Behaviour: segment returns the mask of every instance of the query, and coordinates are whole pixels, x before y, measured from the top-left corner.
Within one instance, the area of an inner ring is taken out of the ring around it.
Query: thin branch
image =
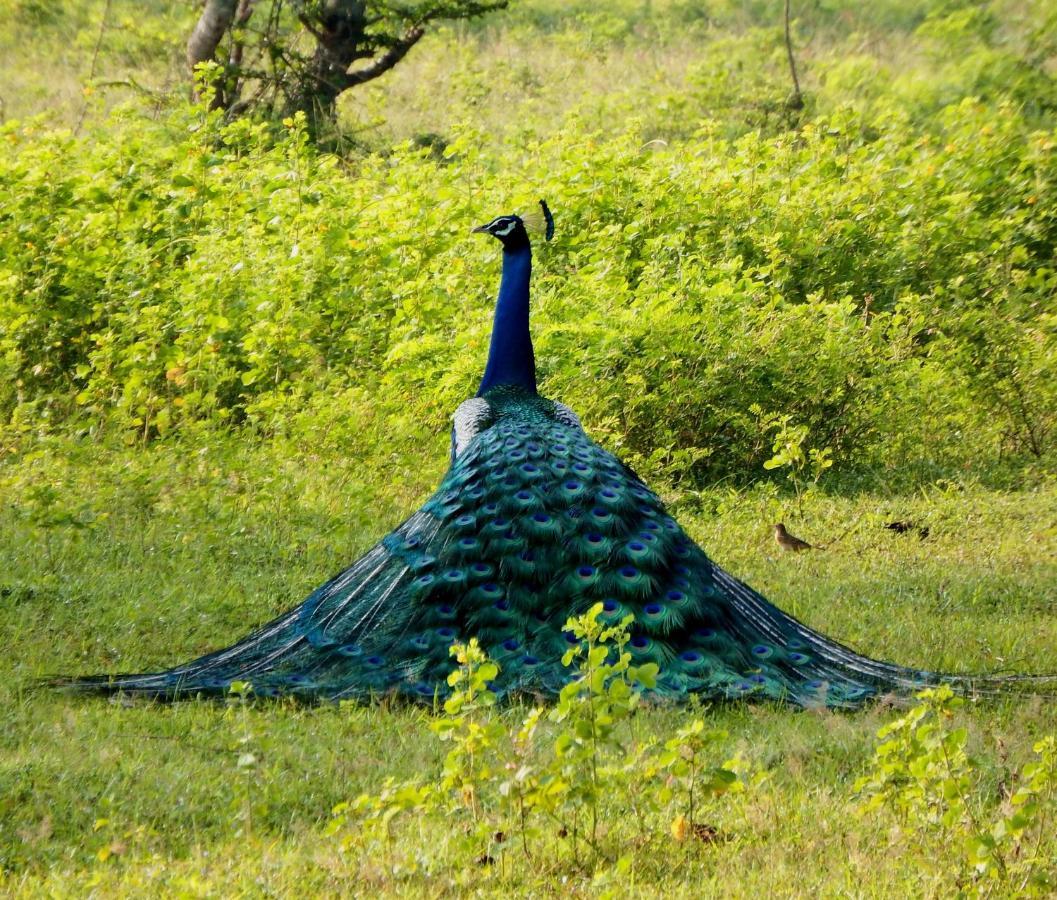
[[[99,29],[94,47],[86,88],[90,87],[95,76],[97,63],[113,0],[106,0]],[[79,133],[84,121],[87,111],[88,103],[87,93],[73,134]]]
[[[252,15],[256,0],[240,0],[234,19],[233,28],[240,29],[245,27]],[[244,41],[240,38],[233,39],[233,44],[229,58],[229,68],[238,68],[242,62],[244,50]]]
[[[346,88],[365,83],[378,77],[396,65],[421,38],[425,34],[423,26],[415,26],[407,31],[402,39],[396,43],[384,54],[376,59],[369,65],[346,74],[345,83]]]
[[[231,31],[232,37],[232,46],[229,54],[228,69],[233,75],[234,82],[229,96],[225,97],[225,108],[230,109],[241,96],[245,85],[246,74],[242,67],[245,44],[243,29],[247,26],[253,12],[256,0],[240,0],[237,9]]]
[[[320,43],[325,43],[327,39],[324,35],[315,25],[311,18],[306,14],[299,10],[296,15],[303,27]]]
[[[791,14],[791,0],[785,0],[784,9],[784,36],[789,66],[794,88],[793,93],[786,104],[792,109],[799,109],[803,107],[803,100],[792,46],[790,18]]]

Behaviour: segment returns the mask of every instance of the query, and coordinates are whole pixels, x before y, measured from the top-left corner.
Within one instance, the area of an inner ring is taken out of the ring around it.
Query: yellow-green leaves
[[[966,752],[967,728],[948,726],[962,702],[946,685],[921,691],[917,696],[923,702],[878,730],[879,742],[869,771],[855,783],[863,812],[885,810],[895,815],[905,836],[922,856],[929,857],[937,840],[956,851],[945,858],[962,882],[970,880],[975,891],[987,896],[997,890],[1039,896],[1050,891],[1056,874],[1052,860],[1039,854],[1040,838],[1052,826],[1057,809],[1057,743],[1052,735],[1034,744],[1037,760],[1026,764],[1013,782],[1017,785],[1001,808],[993,809],[982,792],[982,772]]]
[[[143,121],[124,116],[85,138],[14,123],[0,131],[0,187],[14,226],[0,232],[0,416],[26,427],[68,428],[120,429],[131,442],[174,438],[192,428],[245,424],[265,432],[354,441],[356,429],[334,423],[374,417],[408,457],[428,453],[455,406],[473,391],[484,361],[500,262],[495,246],[466,234],[470,225],[550,196],[558,219],[556,240],[537,252],[533,289],[533,327],[543,390],[574,405],[594,431],[645,476],[682,480],[757,477],[763,467],[802,488],[842,472],[907,478],[918,467],[972,469],[1002,458],[1038,457],[1052,448],[1057,402],[1057,334],[1049,303],[1057,280],[1052,265],[1053,134],[1037,131],[1015,106],[965,101],[922,121],[843,107],[790,133],[737,129],[738,137],[688,127],[662,145],[628,127],[607,135],[574,117],[551,139],[551,122],[526,122],[523,145],[490,142],[479,124],[450,124],[440,154],[404,143],[348,160],[322,152],[306,141],[303,123],[230,122],[183,107]],[[699,83],[691,76],[690,93],[737,88],[726,78]]]

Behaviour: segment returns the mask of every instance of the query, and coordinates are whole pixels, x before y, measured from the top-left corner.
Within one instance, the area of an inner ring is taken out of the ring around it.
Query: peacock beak
[[[478,233],[488,233],[488,225],[481,225],[483,226],[478,226],[471,229],[471,234]]]

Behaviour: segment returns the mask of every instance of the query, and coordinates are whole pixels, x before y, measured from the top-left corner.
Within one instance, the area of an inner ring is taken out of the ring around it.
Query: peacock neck
[[[477,397],[500,384],[520,387],[533,394],[537,392],[534,357],[529,328],[529,287],[531,271],[531,251],[528,245],[515,249],[504,249],[502,273],[487,364]]]

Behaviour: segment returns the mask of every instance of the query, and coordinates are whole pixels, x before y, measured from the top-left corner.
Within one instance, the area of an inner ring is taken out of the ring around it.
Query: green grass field
[[[167,665],[223,644],[287,607],[365,547],[430,489],[437,462],[419,472],[416,458],[388,459],[398,491],[386,491],[381,471],[352,460],[291,458],[288,448],[258,448],[235,442],[188,452],[178,448],[141,453],[134,468],[124,452],[64,448],[7,462],[0,559],[3,582],[0,757],[3,888],[15,895],[145,895],[215,896],[382,891],[397,894],[603,892],[748,895],[949,895],[950,874],[891,833],[886,818],[857,815],[851,786],[867,765],[879,726],[895,714],[882,703],[861,713],[795,712],[767,705],[708,707],[703,716],[731,734],[725,748],[771,776],[744,794],[716,800],[701,818],[730,837],[726,842],[688,847],[671,841],[663,822],[644,822],[630,870],[615,877],[602,862],[575,866],[552,832],[531,862],[511,848],[501,866],[467,867],[452,845],[458,837],[409,824],[388,859],[345,851],[324,831],[335,803],[378,788],[383,778],[438,774],[444,748],[428,731],[429,714],[412,708],[255,706],[246,710],[213,703],[130,706],[35,690],[33,680],[48,673],[128,670]],[[798,556],[777,553],[767,526],[779,514],[793,513],[789,502],[760,491],[738,497],[673,495],[677,514],[717,560],[811,624],[871,654],[909,664],[969,671],[1057,671],[1057,489],[1000,493],[975,488],[921,491],[916,497],[811,497],[796,530],[832,548]],[[973,703],[962,715],[992,805],[1039,737],[1057,730],[1057,707],[1030,700]],[[85,527],[32,525],[32,486],[45,471],[60,489],[49,510],[64,509]],[[254,785],[256,813],[247,834],[237,762],[247,730],[262,760]],[[632,725],[636,739],[666,734],[701,710],[641,710]],[[891,535],[881,525],[895,515],[929,525],[930,538]],[[520,711],[501,714],[514,727]]]

